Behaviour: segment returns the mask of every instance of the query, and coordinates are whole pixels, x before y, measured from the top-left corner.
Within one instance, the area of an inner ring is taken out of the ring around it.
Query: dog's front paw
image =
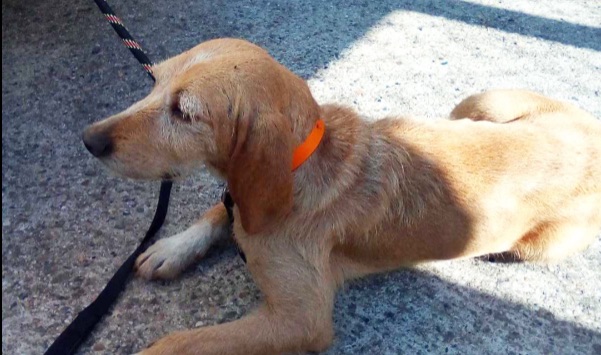
[[[154,279],[172,279],[179,275],[188,267],[204,255],[209,248],[211,244],[210,236],[194,227],[184,232],[158,241],[137,258],[135,265],[139,276],[149,280]]]

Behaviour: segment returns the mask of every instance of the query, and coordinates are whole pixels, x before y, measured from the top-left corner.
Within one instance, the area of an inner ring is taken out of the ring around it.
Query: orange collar
[[[325,130],[325,125],[322,119],[318,119],[313,129],[305,141],[298,146],[295,150],[293,154],[292,165],[292,171],[296,170],[302,164],[312,155],[319,145],[323,137]]]

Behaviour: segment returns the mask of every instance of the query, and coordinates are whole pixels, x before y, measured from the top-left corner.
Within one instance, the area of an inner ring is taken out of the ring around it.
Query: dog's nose
[[[93,132],[91,128],[89,128],[84,131],[82,138],[85,146],[89,152],[93,155],[98,158],[105,157],[111,154],[113,147],[112,140],[107,132]]]

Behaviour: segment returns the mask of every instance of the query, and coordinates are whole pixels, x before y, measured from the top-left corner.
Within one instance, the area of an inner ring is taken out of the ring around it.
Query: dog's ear
[[[291,128],[289,120],[279,113],[272,113],[262,114],[258,113],[244,118],[240,118],[234,135],[233,148],[228,168],[227,177],[230,192],[239,210],[242,226],[247,233],[254,234],[265,230],[271,224],[277,221],[284,216],[291,210],[293,201],[293,178],[291,170],[292,158],[292,145]]]

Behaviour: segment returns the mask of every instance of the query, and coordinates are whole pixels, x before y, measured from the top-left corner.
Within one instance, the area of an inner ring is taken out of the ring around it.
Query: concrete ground
[[[127,181],[113,177],[85,151],[79,135],[85,125],[123,109],[148,92],[151,83],[99,13],[91,0],[8,0],[2,2],[2,350],[6,354],[40,354],[75,315],[95,297],[119,265],[135,247],[151,219],[159,184]],[[110,2],[154,59],[166,58],[207,39],[226,36],[243,37],[266,47],[278,60],[308,80],[319,102],[340,101],[371,117],[407,113],[426,119],[446,115],[463,96],[494,87],[527,87],[577,104],[601,118],[601,4],[595,0],[536,1],[476,0],[467,1],[355,0],[258,1],[116,0]],[[436,263],[368,278],[351,284],[338,295],[335,313],[336,340],[328,354],[601,354],[601,243],[598,239],[587,251],[554,265],[503,265],[470,260]],[[121,299],[82,348],[80,354],[126,354],[138,350],[156,338],[174,330],[219,323],[240,317],[256,304],[260,293],[231,245],[223,245],[177,281],[148,283],[134,278]],[[176,185],[163,238],[182,230],[218,198],[217,182],[204,171]]]

